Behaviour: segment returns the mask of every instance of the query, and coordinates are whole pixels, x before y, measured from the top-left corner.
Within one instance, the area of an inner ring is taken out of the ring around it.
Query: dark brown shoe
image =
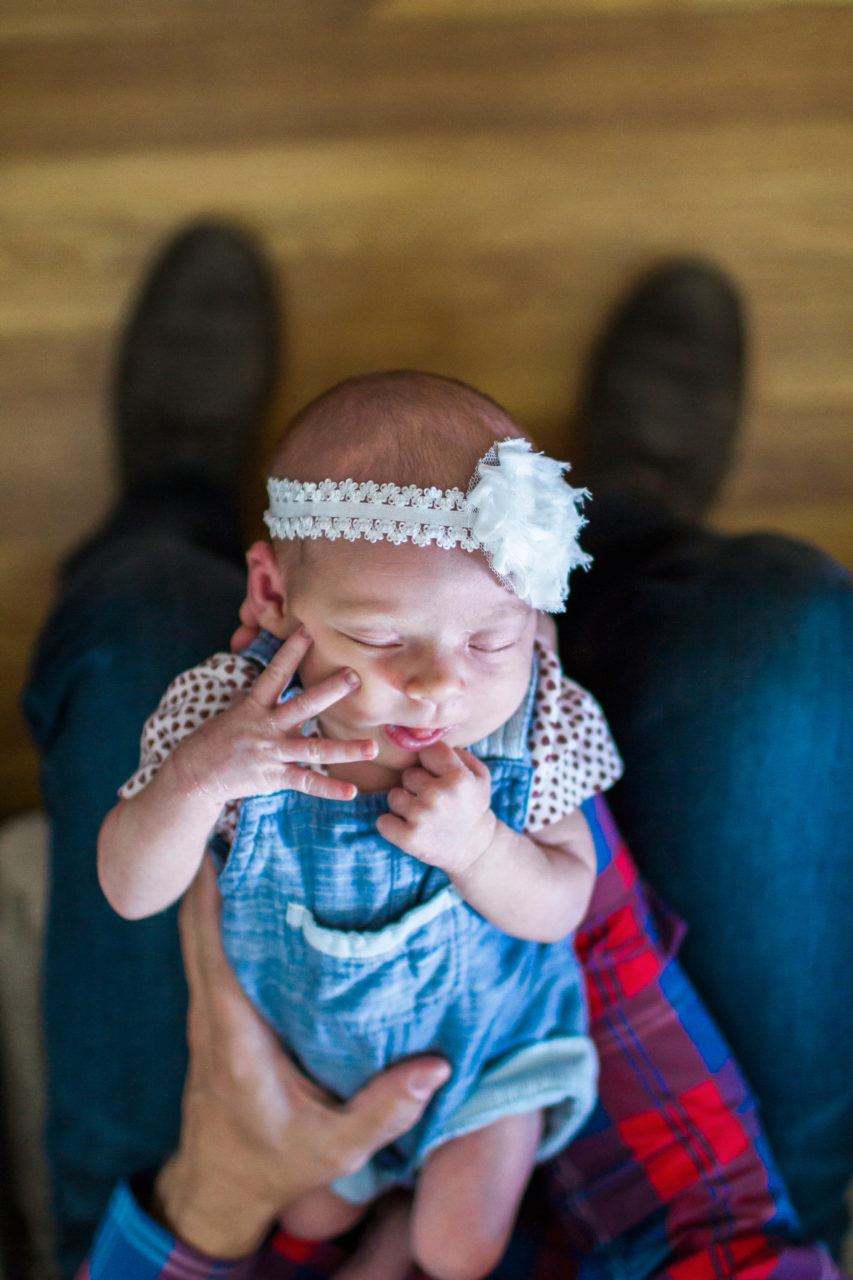
[[[744,382],[744,322],[740,300],[732,283],[719,269],[700,260],[675,258],[644,278],[619,306],[595,353],[576,432],[579,480],[598,498],[614,497],[625,503],[638,499],[680,519],[698,520],[713,501],[729,468],[742,406]]]
[[[122,484],[125,490],[169,473],[202,474],[225,489],[235,491],[241,487],[253,438],[268,406],[276,378],[279,352],[279,328],[271,271],[253,242],[244,232],[217,222],[199,222],[184,229],[169,243],[147,276],[123,338],[116,364],[114,414]]]

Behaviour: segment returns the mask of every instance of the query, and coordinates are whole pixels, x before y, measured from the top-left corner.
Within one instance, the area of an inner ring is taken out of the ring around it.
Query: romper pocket
[[[288,901],[285,914],[290,995],[308,1017],[327,1019],[352,1028],[385,1027],[415,1019],[431,1022],[429,1011],[441,1013],[459,988],[460,925],[464,908],[458,892],[447,884],[424,903],[417,904],[396,920],[374,931],[341,930],[321,925],[303,902]]]

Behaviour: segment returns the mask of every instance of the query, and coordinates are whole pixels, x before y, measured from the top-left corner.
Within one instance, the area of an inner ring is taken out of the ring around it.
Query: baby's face
[[[417,762],[417,752],[440,740],[454,747],[467,747],[503,724],[520,704],[529,683],[537,613],[500,585],[480,556],[457,550],[322,540],[305,546],[305,563],[290,571],[287,580],[286,630],[302,623],[314,642],[299,671],[306,687],[346,666],[357,671],[362,686],[322,714],[320,721],[324,735],[338,739],[373,737],[378,744],[377,764],[394,774]]]

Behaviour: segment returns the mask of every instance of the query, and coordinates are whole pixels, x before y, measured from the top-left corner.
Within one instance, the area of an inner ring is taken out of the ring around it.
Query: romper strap
[[[267,630],[262,628],[257,636],[242,652],[241,656],[249,659],[256,663],[260,668],[265,668],[273,658],[283,642],[276,636]]]

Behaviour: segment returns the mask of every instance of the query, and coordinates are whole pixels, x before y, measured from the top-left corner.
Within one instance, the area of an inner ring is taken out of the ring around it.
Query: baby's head
[[[498,442],[515,441],[504,459],[490,454],[487,478],[497,481],[491,504],[499,517],[523,498],[517,487],[532,489],[530,480],[511,473],[519,458],[522,472],[533,458],[521,430],[498,404],[464,384],[419,372],[392,372],[350,379],[320,396],[297,415],[280,442],[271,467],[271,510],[272,544],[256,543],[249,553],[249,595],[260,624],[283,638],[303,624],[314,642],[299,671],[306,686],[345,666],[360,676],[361,687],[320,717],[325,735],[338,738],[374,737],[379,745],[379,762],[395,772],[414,762],[419,749],[439,740],[465,748],[503,724],[522,701],[530,678],[538,611],[517,585],[525,575],[509,567],[497,541],[473,535],[464,497],[487,454]],[[400,493],[364,491],[365,483],[438,491],[413,508]],[[362,488],[344,494],[337,486],[349,480]],[[339,516],[341,500],[353,503]],[[319,494],[312,486],[330,481]]]

